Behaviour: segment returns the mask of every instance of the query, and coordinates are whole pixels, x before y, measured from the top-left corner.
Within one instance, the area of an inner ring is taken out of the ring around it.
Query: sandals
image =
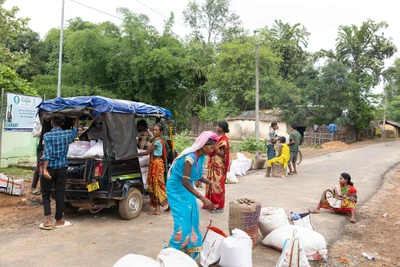
[[[46,225],[43,223],[42,222],[39,226],[39,228],[43,229],[44,230],[52,230],[53,229],[53,225]]]
[[[72,226],[72,223],[68,221],[64,221],[64,224],[63,225],[55,226],[55,228],[60,228]]]

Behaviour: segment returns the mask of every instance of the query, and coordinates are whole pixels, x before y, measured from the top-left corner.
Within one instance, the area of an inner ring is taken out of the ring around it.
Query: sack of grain
[[[282,164],[278,163],[273,163],[272,165],[272,169],[271,176],[274,177],[278,177],[282,178],[286,176],[286,170],[283,166]]]
[[[253,244],[253,249],[256,244],[258,240],[258,223],[260,215],[261,210],[261,206],[260,202],[252,200],[245,198],[241,199],[238,199],[229,203],[229,230],[232,234],[232,230],[237,229],[235,228],[242,230],[248,234],[252,238]]]

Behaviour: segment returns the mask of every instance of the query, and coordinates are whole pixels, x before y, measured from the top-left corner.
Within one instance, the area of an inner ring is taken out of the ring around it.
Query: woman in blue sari
[[[167,185],[167,196],[173,217],[174,223],[174,230],[168,246],[182,251],[190,255],[195,258],[202,249],[202,236],[199,230],[199,209],[196,198],[200,199],[206,207],[212,210],[214,207],[211,201],[207,199],[195,189],[194,182],[199,180],[205,183],[214,186],[218,192],[218,184],[212,182],[207,179],[202,177],[203,171],[203,167],[205,160],[205,156],[212,152],[218,138],[216,134],[210,131],[206,131],[201,133],[192,146],[184,150],[174,161],[170,169]]]

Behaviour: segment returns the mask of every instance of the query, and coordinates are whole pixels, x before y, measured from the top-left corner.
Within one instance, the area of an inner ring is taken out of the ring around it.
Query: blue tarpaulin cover
[[[96,113],[101,113],[110,112],[130,114],[151,115],[159,115],[168,119],[172,118],[172,114],[169,110],[156,106],[149,105],[144,103],[124,100],[111,99],[109,98],[98,96],[80,96],[76,97],[63,98],[59,97],[53,99],[44,101],[38,106],[39,110],[44,110],[48,112],[53,112],[65,109],[66,108],[81,108],[90,107],[94,109]]]

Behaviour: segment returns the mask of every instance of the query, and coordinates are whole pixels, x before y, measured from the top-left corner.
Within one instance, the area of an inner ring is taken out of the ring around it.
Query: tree
[[[356,128],[357,137],[360,130],[369,125],[374,107],[370,105],[371,96],[370,89],[378,84],[383,73],[384,65],[384,60],[389,58],[398,50],[389,37],[385,38],[382,31],[388,27],[387,22],[381,22],[377,23],[371,20],[366,20],[359,29],[356,25],[346,26],[340,26],[335,51],[321,51],[320,54],[337,61],[343,64],[353,76],[354,82],[351,88],[349,88],[349,97],[352,104],[349,108],[347,117]]]
[[[255,50],[254,40],[249,40],[246,42],[237,41],[223,44],[216,58],[215,63],[208,77],[206,87],[212,89],[211,93],[216,97],[220,106],[229,114],[236,114],[241,111],[254,109],[255,99],[255,69],[254,48]],[[272,108],[279,105],[278,97],[285,94],[278,86],[280,83],[275,80],[277,73],[279,60],[267,47],[263,46],[259,49],[260,83],[260,108]]]
[[[13,92],[19,94],[23,94],[27,95],[34,96],[38,95],[36,91],[30,87],[30,83],[18,76],[18,75],[15,71],[8,67],[4,65],[0,64],[0,88],[4,88],[6,90],[4,91]]]
[[[308,38],[310,34],[305,27],[298,23],[291,25],[287,23],[284,23],[280,20],[275,20],[275,24],[271,28],[266,27],[260,30],[262,41],[266,43],[274,53],[276,53],[281,59],[280,68],[280,73],[283,79],[293,81],[299,77],[305,70],[308,64],[309,53],[305,50],[308,46]]]
[[[203,4],[199,4],[194,0],[190,0],[187,7],[183,12],[185,23],[191,27],[194,35],[198,40],[206,40],[207,43],[212,42],[216,43],[225,41],[235,36],[240,36],[243,32],[242,23],[236,13],[230,10],[230,5],[232,0],[204,0]],[[202,35],[205,31],[205,36]]]
[[[0,63],[10,67],[11,68],[16,70],[25,64],[29,59],[29,54],[25,51],[11,51],[10,48],[14,45],[16,36],[21,33],[23,33],[27,30],[26,26],[29,20],[30,19],[24,18],[17,18],[16,14],[20,10],[16,7],[14,7],[10,10],[6,10],[3,6],[6,0],[0,0],[0,59]]]

